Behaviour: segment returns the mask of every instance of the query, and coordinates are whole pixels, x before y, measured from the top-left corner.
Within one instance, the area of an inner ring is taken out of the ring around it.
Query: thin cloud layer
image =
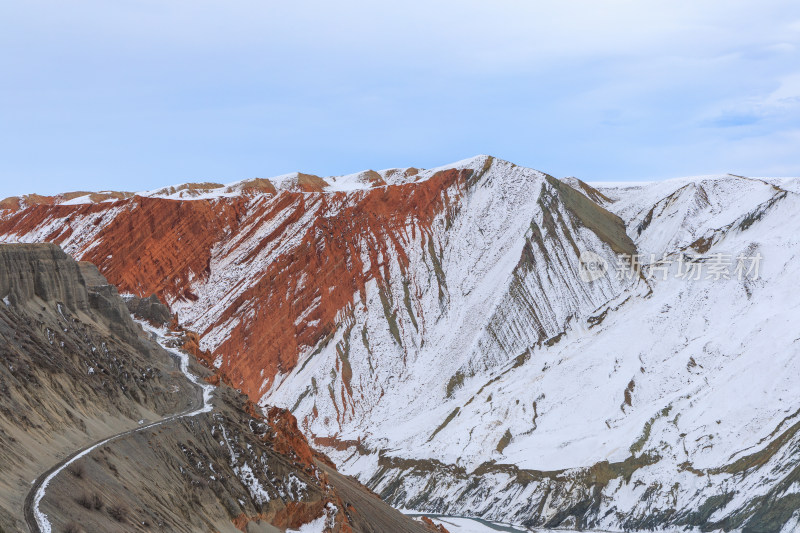
[[[775,173],[800,175],[800,162],[794,152],[800,129],[800,7],[794,2],[583,1],[413,2],[386,4],[370,2],[102,2],[89,0],[75,3],[27,2],[0,6],[0,98],[0,195],[58,191],[67,188],[144,189],[183,180],[232,180],[299,170],[327,174],[404,165],[432,166],[486,152],[558,175],[575,175],[590,180],[646,179],[719,172],[758,175]]]

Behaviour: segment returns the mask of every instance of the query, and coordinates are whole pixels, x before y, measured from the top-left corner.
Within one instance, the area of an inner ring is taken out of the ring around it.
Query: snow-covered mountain
[[[256,402],[290,408],[309,437],[341,466],[398,507],[533,525],[599,527],[608,529],[690,526],[706,529],[777,531],[798,527],[800,503],[800,408],[798,299],[791,293],[800,270],[793,259],[800,250],[799,180],[757,179],[725,175],[640,184],[586,184],[572,177],[563,180],[486,155],[430,170],[397,169],[326,178],[301,174],[229,184],[188,184],[135,195],[114,193],[15,198],[0,202],[0,238],[5,241],[52,241],[79,259],[92,261],[123,292],[160,295],[177,314],[182,325],[199,333],[209,361]],[[588,271],[587,258],[601,270]]]

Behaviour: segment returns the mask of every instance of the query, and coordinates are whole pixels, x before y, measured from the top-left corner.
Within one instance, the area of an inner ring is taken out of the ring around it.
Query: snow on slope
[[[776,187],[764,181],[727,175],[676,179],[644,185],[623,186],[615,189],[598,188],[617,200],[606,207],[626,220],[631,236],[636,240],[640,253],[658,255],[689,246],[709,230],[721,228],[743,214],[751,211],[775,195]]]
[[[589,186],[575,179],[561,180],[484,155],[435,169],[368,172],[333,178],[294,174],[256,184],[201,185],[150,192],[149,197],[91,206],[43,206],[0,217],[0,229],[7,240],[56,240],[75,256],[93,259],[127,292],[159,291],[186,326],[200,332],[211,361],[257,401],[291,408],[310,437],[346,469],[400,507],[536,525],[605,527],[742,527],[759,520],[778,532],[796,510],[798,412],[796,302],[791,290],[797,275],[798,181],[714,176],[641,184]],[[759,280],[647,278],[647,265],[663,257],[710,260],[717,253],[763,257]],[[592,250],[611,267],[605,276],[589,283],[580,277],[579,256]],[[640,254],[645,273],[619,279],[614,268],[623,254]],[[143,222],[156,229],[136,247],[127,247],[127,236]]]
[[[624,284],[612,278],[586,285],[578,280],[578,254],[585,249],[593,249],[611,261],[614,251],[589,229],[578,224],[543,174],[506,163],[483,158],[460,163],[476,172],[487,170],[462,197],[456,214],[443,213],[433,224],[433,236],[406,245],[409,265],[390,262],[389,285],[380,287],[378,279],[367,285],[366,298],[355,304],[343,328],[317,353],[311,352],[294,371],[265,394],[262,401],[290,406],[312,434],[360,441],[369,448],[390,447],[412,453],[415,458],[432,458],[474,466],[490,457],[505,431],[504,420],[532,418],[532,403],[508,405],[507,411],[473,433],[436,429],[481,386],[487,371],[511,362],[530,347],[559,334],[570,320],[591,315],[598,307],[620,293]]]
[[[796,329],[791,326],[799,310],[788,288],[798,274],[795,258],[798,242],[797,197],[763,182],[730,177],[667,184],[610,208],[625,216],[640,253],[675,258],[695,243],[707,258],[717,253],[765,257],[760,280],[726,280],[640,279],[624,293],[609,291],[602,305],[588,299],[583,316],[570,314],[570,327],[551,346],[527,337],[531,353],[519,359],[500,342],[475,348],[475,321],[460,329],[463,317],[491,316],[494,302],[487,299],[479,311],[452,299],[451,307],[469,309],[464,315],[447,316],[446,327],[459,341],[449,345],[447,335],[436,338],[411,372],[396,362],[391,372],[377,378],[382,405],[352,415],[353,423],[332,424],[336,410],[327,410],[313,389],[327,380],[327,371],[337,366],[335,352],[348,345],[348,363],[354,376],[368,373],[353,361],[370,360],[357,344],[341,341],[305,369],[287,380],[264,400],[291,403],[293,398],[280,399],[285,391],[303,391],[294,405],[295,413],[306,416],[307,428],[313,435],[336,435],[334,440],[318,439],[347,469],[400,505],[417,505],[420,510],[478,514],[489,518],[531,520],[538,511],[537,523],[566,524],[558,514],[570,498],[546,504],[550,488],[533,491],[503,471],[493,483],[485,467],[497,462],[532,471],[574,470],[601,464],[638,463],[633,480],[609,479],[603,488],[613,507],[627,517],[655,516],[659,508],[673,509],[687,525],[701,519],[691,514],[700,502],[732,494],[731,484],[741,484],[741,492],[705,520],[736,516],[744,522],[755,497],[773,498],[798,463],[784,456],[788,448],[774,449],[776,434],[791,444],[800,400]],[[434,489],[454,468],[481,473],[474,500],[467,482],[446,487],[440,494]],[[739,472],[735,466],[759,453],[769,457],[763,472]],[[507,273],[475,277],[492,287],[509,286]],[[363,319],[371,336],[378,328],[367,321],[381,314],[368,306],[363,318],[355,314],[355,330]],[[461,381],[452,399],[440,389],[448,376],[460,376]],[[555,310],[563,303],[546,292],[533,299]],[[705,490],[698,488],[698,472],[718,474]],[[591,523],[596,527],[618,527],[619,518]],[[453,365],[450,354],[466,356],[462,366]],[[651,222],[639,232],[640,221],[652,210]],[[528,317],[528,334],[540,325]],[[509,500],[485,499],[493,491]],[[662,493],[659,488],[667,480],[676,483]],[[424,472],[414,484],[412,474],[420,469]],[[445,280],[453,277],[444,262]],[[500,308],[506,311],[514,307],[506,301]],[[595,521],[605,507],[597,506]],[[697,243],[705,235],[711,241]]]
[[[674,278],[641,280],[595,320],[577,321],[555,345],[537,347],[523,365],[511,364],[506,371],[483,376],[451,403],[460,409],[440,435],[454,444],[508,427],[502,451],[487,446],[464,447],[460,470],[435,464],[405,463],[398,458],[421,457],[418,450],[390,448],[372,462],[369,456],[336,456],[386,497],[400,506],[414,502],[422,510],[452,514],[470,513],[490,519],[513,519],[529,525],[588,525],[594,527],[644,527],[662,522],[689,525],[762,523],[776,530],[794,513],[792,483],[799,473],[796,453],[800,401],[798,329],[793,325],[800,309],[791,289],[800,272],[797,262],[800,201],[797,196],[757,182],[753,191],[734,181],[693,184],[715,191],[699,206],[694,195],[668,193],[674,201],[658,240],[643,232],[636,244],[672,246],[653,250],[675,257],[698,234],[715,233],[714,241],[703,254],[763,255],[759,280],[687,280]],[[692,211],[695,228],[674,227],[671,218]],[[764,517],[772,504],[785,507],[786,513]],[[611,472],[599,484],[597,466],[606,464]],[[746,198],[723,194],[734,188],[746,191]],[[563,512],[578,507],[591,504],[589,513]],[[703,504],[712,511],[706,517],[696,514]],[[661,192],[646,191],[656,206]],[[564,494],[564,483],[578,487]],[[593,484],[603,496],[591,495]],[[446,455],[433,457],[448,464]],[[634,219],[641,209],[628,213]]]
[[[413,182],[419,171],[415,168],[395,169],[377,171],[368,170],[352,174],[340,176],[321,177],[298,172],[289,173],[264,179],[241,180],[226,184],[210,183],[189,183],[137,193],[141,196],[157,198],[187,200],[215,199],[238,196],[256,186],[259,192],[265,192],[301,190],[305,192],[350,192],[367,190],[376,187]]]

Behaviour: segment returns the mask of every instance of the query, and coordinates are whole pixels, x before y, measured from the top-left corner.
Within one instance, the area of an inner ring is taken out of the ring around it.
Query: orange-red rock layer
[[[248,286],[200,336],[206,335],[217,325],[248,312],[248,320],[242,320],[212,354],[215,359],[222,355],[222,370],[229,380],[255,400],[278,373],[290,371],[297,363],[299,354],[336,330],[338,313],[354,306],[357,294],[363,295],[368,281],[386,282],[390,276],[388,258],[395,258],[403,270],[408,264],[406,249],[415,237],[426,238],[435,215],[452,207],[471,171],[465,170],[445,170],[422,182],[376,188],[352,193],[282,192],[266,202],[254,202],[247,196],[185,201],[135,196],[114,202],[72,205],[35,204],[0,219],[0,235],[31,234],[39,228],[38,239],[63,244],[73,236],[74,226],[85,233],[87,225],[94,230],[92,239],[69,251],[79,259],[93,262],[121,292],[145,296],[156,294],[167,302],[197,300],[191,289],[192,282],[207,280],[215,248],[242,232],[252,233],[271,221],[282,220],[270,234],[262,237],[244,261],[291,235],[297,244],[280,255],[260,272],[249,272]],[[302,227],[297,223],[311,212],[311,222]],[[314,190],[315,180],[308,179],[309,190]],[[111,210],[120,211],[114,216],[103,217]],[[60,218],[64,223],[51,224]]]

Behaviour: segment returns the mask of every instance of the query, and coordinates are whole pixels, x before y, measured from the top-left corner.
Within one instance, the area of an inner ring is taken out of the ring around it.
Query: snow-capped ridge
[[[32,205],[75,205],[117,201],[130,198],[134,196],[188,201],[195,200],[210,200],[243,196],[272,195],[285,191],[312,193],[334,193],[362,191],[381,187],[425,181],[442,170],[470,170],[480,173],[486,166],[497,163],[512,168],[518,165],[487,155],[479,155],[473,157],[428,169],[413,167],[398,167],[379,170],[366,170],[338,176],[320,176],[298,171],[265,178],[251,178],[225,183],[211,181],[187,182],[136,192],[106,191],[96,192],[80,191],[47,196],[32,194],[20,197],[10,197],[0,201],[0,210],[18,211]],[[529,168],[531,172],[542,174]]]

